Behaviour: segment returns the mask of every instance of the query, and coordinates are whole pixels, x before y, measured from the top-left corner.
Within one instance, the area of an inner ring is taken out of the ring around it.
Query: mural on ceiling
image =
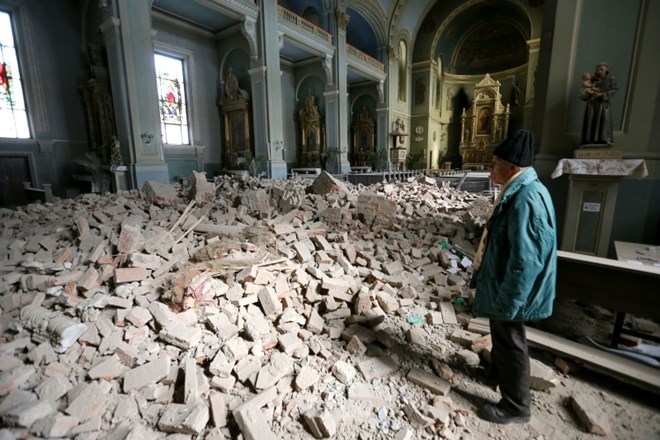
[[[449,68],[450,73],[471,75],[486,72],[499,72],[526,64],[527,49],[525,39],[520,31],[512,23],[505,21],[491,21],[478,25],[466,34],[462,41],[458,45]]]

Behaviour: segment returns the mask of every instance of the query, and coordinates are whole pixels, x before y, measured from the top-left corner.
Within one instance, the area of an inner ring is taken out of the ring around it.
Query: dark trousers
[[[530,364],[524,322],[501,321],[490,319],[490,326],[492,343],[491,360],[494,376],[497,380],[502,395],[501,406],[510,413],[517,415],[529,415],[531,403],[530,382]]]

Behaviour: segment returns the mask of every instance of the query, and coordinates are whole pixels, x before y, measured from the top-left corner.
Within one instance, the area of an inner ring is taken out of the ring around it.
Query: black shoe
[[[491,422],[500,424],[519,423],[526,423],[530,421],[530,415],[514,415],[507,412],[497,405],[491,403],[487,403],[478,409],[477,414],[480,418]]]

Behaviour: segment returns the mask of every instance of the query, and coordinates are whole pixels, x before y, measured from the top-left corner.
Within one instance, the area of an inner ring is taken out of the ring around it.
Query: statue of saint
[[[587,74],[582,76],[580,99],[584,100],[586,104],[583,120],[581,138],[581,145],[597,144],[612,145],[613,141],[612,129],[611,100],[618,90],[618,86],[616,80],[609,71],[607,63],[602,63],[598,64],[592,77]]]
[[[111,146],[110,164],[112,168],[116,168],[116,167],[124,165],[123,158],[121,153],[120,142],[117,136],[113,134],[113,140]]]

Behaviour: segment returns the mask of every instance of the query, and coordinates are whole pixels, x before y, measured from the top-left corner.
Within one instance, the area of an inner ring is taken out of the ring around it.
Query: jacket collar
[[[530,167],[525,170],[509,184],[505,191],[502,195],[500,202],[497,206],[494,213],[495,215],[501,211],[503,205],[513,196],[517,193],[525,186],[534,181],[538,178],[536,171],[531,167]]]

